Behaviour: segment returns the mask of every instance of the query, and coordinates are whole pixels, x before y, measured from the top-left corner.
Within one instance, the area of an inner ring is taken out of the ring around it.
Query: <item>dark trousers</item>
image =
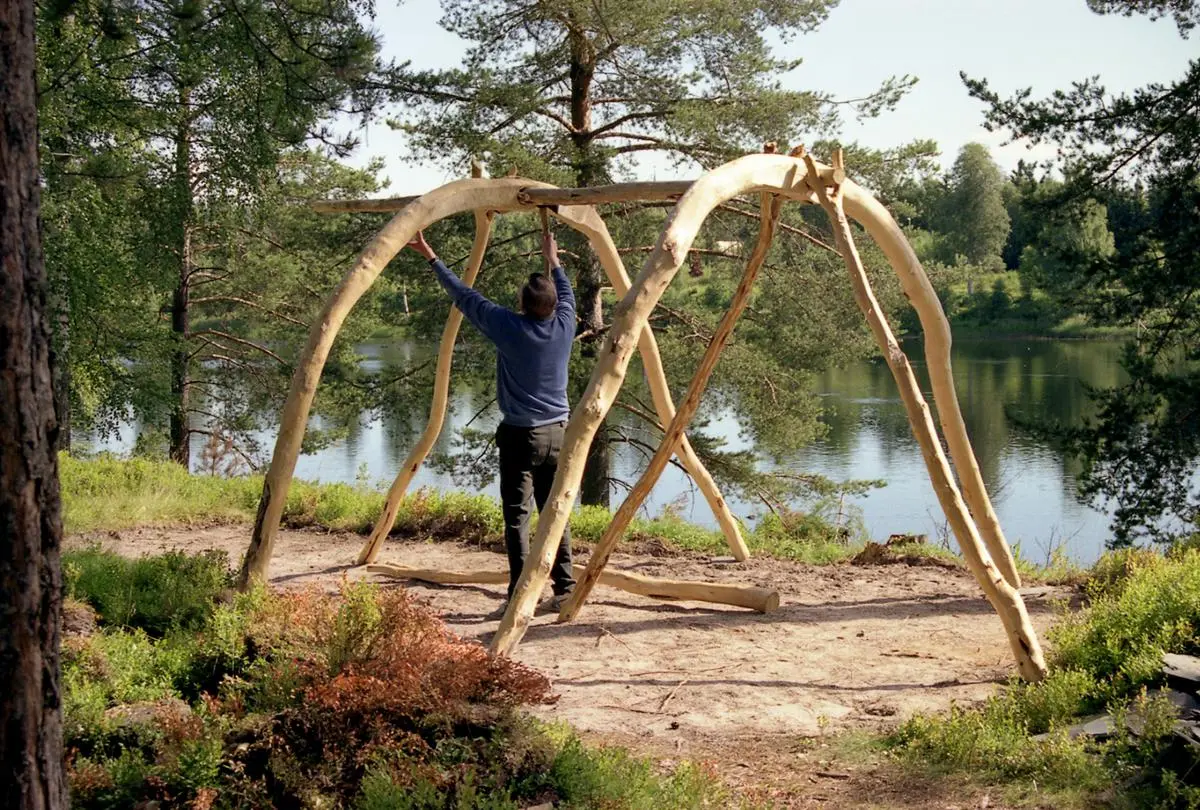
[[[509,597],[513,594],[529,550],[529,529],[531,506],[535,502],[540,515],[549,496],[557,468],[565,431],[565,421],[554,424],[530,428],[501,424],[496,433],[500,464],[500,492],[505,528],[505,538],[510,570]],[[558,595],[570,593],[574,587],[569,528],[564,531],[551,572],[553,591]]]

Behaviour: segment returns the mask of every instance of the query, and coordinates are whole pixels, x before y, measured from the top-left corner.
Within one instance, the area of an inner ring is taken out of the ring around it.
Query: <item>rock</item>
[[[1069,726],[1066,730],[1067,735],[1073,739],[1083,736],[1098,741],[1104,741],[1110,738],[1116,730],[1116,725],[1112,717],[1106,713],[1089,717],[1076,724]],[[1041,740],[1049,738],[1049,733],[1035,735],[1032,739]]]
[[[166,698],[155,701],[145,701],[112,707],[105,712],[105,718],[120,727],[149,726],[162,719],[186,720],[192,716],[191,708],[183,700],[176,698]]]
[[[90,605],[78,600],[69,598],[64,600],[62,607],[62,630],[64,638],[93,636],[97,629],[97,615]]]
[[[1195,692],[1200,691],[1200,657],[1168,653],[1163,655],[1163,673],[1167,676],[1168,682],[1189,692]]]
[[[1085,736],[1100,741],[1106,740],[1112,736],[1116,729],[1116,724],[1110,715],[1105,714],[1094,716],[1068,728],[1067,733],[1069,737],[1074,738]]]
[[[1190,712],[1200,711],[1200,698],[1193,694],[1168,689],[1152,690],[1147,693],[1147,697],[1152,699],[1162,697],[1178,708],[1183,716]]]

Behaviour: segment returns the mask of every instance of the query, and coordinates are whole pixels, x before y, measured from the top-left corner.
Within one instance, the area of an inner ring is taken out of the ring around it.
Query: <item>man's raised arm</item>
[[[417,236],[407,245],[429,261],[440,283],[450,296],[454,303],[467,319],[487,337],[496,343],[505,333],[504,327],[509,315],[508,311],[492,302],[480,293],[464,284],[438,257],[423,237],[423,233],[418,232]]]
[[[572,287],[561,265],[558,254],[558,248],[555,237],[547,231],[542,234],[542,252],[550,271],[550,275],[555,285],[558,302],[556,309],[567,307],[573,315],[576,308],[576,303]]]

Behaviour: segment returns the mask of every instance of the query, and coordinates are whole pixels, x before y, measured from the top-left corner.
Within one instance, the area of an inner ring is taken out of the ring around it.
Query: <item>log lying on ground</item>
[[[623,571],[604,570],[598,579],[600,584],[651,598],[723,604],[747,608],[762,613],[770,613],[778,608],[780,600],[778,590],[744,585],[654,578]],[[442,584],[506,584],[510,578],[506,571],[460,571],[414,568],[389,564],[375,564],[367,566],[368,572],[386,576]],[[580,577],[586,569],[577,564],[574,569],[575,577]]]

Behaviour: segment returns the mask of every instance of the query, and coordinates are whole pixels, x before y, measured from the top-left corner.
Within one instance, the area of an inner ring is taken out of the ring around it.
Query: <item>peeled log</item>
[[[649,577],[629,572],[605,570],[598,579],[600,584],[651,598],[703,602],[744,607],[762,613],[771,613],[779,607],[780,599],[778,590],[744,585],[674,580]],[[459,571],[415,568],[388,564],[374,564],[367,567],[368,572],[392,577],[444,584],[507,584],[510,575],[504,571]],[[583,575],[584,567],[576,564],[574,571],[576,577]]]
[[[245,589],[253,580],[266,581],[275,539],[313,402],[326,359],[338,332],[355,304],[376,280],[385,266],[418,231],[441,219],[468,210],[482,209],[500,212],[521,209],[515,195],[522,188],[530,185],[529,181],[517,178],[497,179],[478,179],[472,178],[449,183],[409,203],[384,226],[358,256],[310,328],[308,340],[296,364],[287,400],[284,407],[270,467],[266,474],[252,537],[238,577],[238,587]]]
[[[816,203],[814,191],[783,191],[789,173],[797,164],[796,159],[774,155],[751,155],[723,165],[696,181],[675,206],[662,236],[631,289],[615,309],[613,323],[588,388],[568,424],[558,473],[513,599],[490,647],[494,654],[509,654],[521,640],[548,575],[557,541],[566,524],[578,490],[583,466],[583,453],[608,412],[623,381],[637,335],[686,256],[703,221],[714,207],[736,196],[754,191],[769,191]],[[939,304],[920,265],[896,223],[881,204],[850,181],[842,186],[847,211],[860,222],[882,249],[914,303],[926,334],[936,336],[935,344],[925,347],[933,380],[935,400],[947,434],[953,460],[964,473],[963,486],[970,504],[983,503],[987,497],[980,480],[969,471],[977,468],[961,418],[949,365],[949,328]],[[997,526],[989,530],[985,519],[985,540],[1003,553],[1007,548]],[[817,166],[820,178],[806,178],[812,186],[832,183],[835,170]],[[1027,657],[1036,651],[1021,651]]]
[[[876,299],[854,243],[852,233],[841,203],[839,189],[828,195],[823,185],[817,185],[817,196],[830,219],[838,249],[842,253],[852,284],[856,300],[896,381],[914,435],[920,446],[934,490],[959,542],[965,561],[998,614],[1005,629],[1021,675],[1027,681],[1038,681],[1045,677],[1046,667],[1040,646],[1019,592],[1005,581],[985,546],[962,498],[942,449],[932,417],[907,358],[894,336]],[[810,176],[814,175],[812,158],[806,158]]]
[[[429,418],[424,431],[406,458],[387,494],[384,506],[369,538],[359,553],[356,564],[361,565],[375,561],[385,540],[393,527],[405,494],[412,481],[441,432],[448,407],[450,378],[454,348],[463,317],[458,307],[451,304],[439,346]],[[462,276],[463,284],[473,286],[482,265],[492,228],[493,214],[477,209],[474,213],[475,223],[475,236],[468,264]]]
[[[311,202],[309,206],[315,213],[377,213],[394,212],[402,209],[420,197],[418,196],[338,200],[319,200]]]
[[[274,543],[315,394],[330,348],[347,315],[387,264],[418,231],[439,220],[469,210],[503,213],[528,207],[517,199],[520,192],[549,186],[521,178],[469,179],[450,183],[411,201],[403,200],[403,208],[368,243],[311,326],[307,342],[296,365],[270,464],[266,475],[252,536],[238,578],[238,586],[245,589],[254,580],[266,581]],[[586,206],[562,206],[555,212],[561,220],[596,240],[597,252],[608,271],[620,269],[617,279],[625,281],[624,269],[602,221],[593,208]],[[710,476],[687,446],[681,449],[681,458],[714,508],[735,557],[745,559],[748,554],[734,521]],[[665,424],[674,413],[663,409],[670,399],[652,335],[648,336],[647,348],[653,347],[654,358],[647,363],[647,372],[656,405]],[[657,366],[658,376],[650,371]]]
[[[741,534],[740,526],[711,475],[696,454],[685,433],[678,442],[675,451],[683,467],[696,483],[718,522],[733,557],[739,562],[749,559],[750,552]],[[647,382],[655,410],[663,425],[669,425],[677,415],[655,336],[648,323],[640,335],[638,345]],[[622,260],[603,220],[593,210],[592,217],[582,218],[576,228],[587,235],[617,295],[623,296],[629,291],[631,283]]]
[[[920,321],[924,338],[924,353],[937,412],[952,463],[961,483],[963,495],[977,524],[990,554],[1006,581],[1015,588],[1022,586],[1019,573],[989,496],[962,417],[951,366],[951,331],[937,294],[899,226],[880,202],[854,182],[847,182],[842,187],[845,211],[852,218],[862,224],[887,257]]]
[[[714,333],[693,377],[678,411],[665,430],[658,449],[616,513],[593,552],[583,576],[579,578],[573,594],[561,610],[559,621],[570,621],[577,615],[596,582],[601,579],[604,567],[627,527],[661,475],[692,417],[698,409],[703,392],[725,345],[750,298],[757,275],[767,256],[781,209],[781,199],[764,193],[762,203],[762,221],[759,235],[738,288],[725,315]]]
[[[602,347],[589,386],[568,422],[555,481],[538,523],[537,532],[512,599],[490,647],[494,654],[509,654],[522,638],[548,576],[555,549],[551,539],[561,537],[578,493],[588,446],[619,392],[634,349],[652,311],[683,262],[702,223],[715,206],[735,196],[754,191],[781,192],[799,164],[794,159],[776,155],[752,155],[727,163],[694,182],[673,210],[665,230],[628,294],[615,306],[611,329]],[[812,194],[806,189],[801,196],[806,199]]]

